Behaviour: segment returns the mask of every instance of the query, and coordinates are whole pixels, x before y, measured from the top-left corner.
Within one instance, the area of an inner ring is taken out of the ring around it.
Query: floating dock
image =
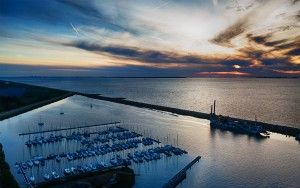
[[[164,183],[163,188],[174,188],[181,182],[186,178],[186,171],[189,169],[197,162],[201,159],[201,156],[198,156],[186,166],[180,171],[171,179],[165,184]]]
[[[120,123],[122,122],[115,121],[117,122],[112,122],[100,124],[88,125],[76,127],[72,127],[57,129],[48,130],[42,131],[30,132],[24,133],[20,133],[19,136],[29,135],[36,134],[51,132],[56,132],[61,131],[74,129],[87,128],[99,126],[110,125],[115,124],[115,125]]]
[[[23,169],[24,168],[20,168],[20,172],[23,178],[25,183],[26,183],[27,187],[28,188],[33,188],[32,184],[31,183],[25,173]]]

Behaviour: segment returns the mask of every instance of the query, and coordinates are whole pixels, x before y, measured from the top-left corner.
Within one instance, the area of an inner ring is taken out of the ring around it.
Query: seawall
[[[193,117],[205,119],[210,120],[210,114],[208,113],[199,112],[181,109],[151,104],[133,101],[124,99],[125,98],[115,98],[103,96],[96,94],[88,94],[78,93],[76,94],[95,99],[103,100],[111,102],[113,102],[121,104],[129,105],[141,108],[145,108],[163,111],[174,113],[181,115],[191,116]],[[233,120],[243,121],[252,124],[260,125],[268,131],[269,131],[286,135],[292,136],[296,136],[300,133],[300,129],[297,128],[280,125],[270,124],[271,123],[257,122],[238,118],[228,117],[224,117]]]

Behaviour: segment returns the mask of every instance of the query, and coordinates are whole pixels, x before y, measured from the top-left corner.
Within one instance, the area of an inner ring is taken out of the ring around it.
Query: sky
[[[0,0],[0,77],[17,76],[88,76],[121,77],[173,77],[177,76],[190,77],[300,77],[300,0],[170,0],[137,0],[133,1],[125,0],[94,0]]]

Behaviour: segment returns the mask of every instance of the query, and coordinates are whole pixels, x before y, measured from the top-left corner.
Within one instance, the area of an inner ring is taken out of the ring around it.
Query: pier
[[[96,94],[90,94],[76,93],[76,94],[91,98],[117,103],[133,106],[141,108],[145,108],[169,112],[177,114],[182,115],[190,116],[198,118],[210,120],[211,115],[210,113],[206,113],[200,112],[181,109],[151,104],[133,101],[124,99],[125,98],[115,98],[103,96]],[[268,131],[269,131],[286,135],[295,137],[299,135],[300,133],[300,129],[298,128],[290,127],[281,125],[277,125],[268,123],[261,122],[236,118],[225,116],[222,117],[231,120],[237,120],[241,122],[245,122],[249,124],[254,124],[259,125],[266,129]],[[215,107],[213,110],[215,111]]]
[[[198,156],[186,166],[180,171],[171,179],[165,184],[164,183],[163,188],[174,188],[181,182],[186,178],[186,171],[191,168],[194,164],[200,160],[201,158],[202,157]]]
[[[74,129],[87,128],[99,126],[110,125],[114,124],[115,125],[120,123],[122,122],[115,121],[117,122],[112,122],[100,124],[88,125],[76,127],[71,127],[58,129],[46,130],[42,131],[30,132],[24,133],[20,133],[19,136],[29,135],[36,134],[51,132],[56,132],[61,131]]]

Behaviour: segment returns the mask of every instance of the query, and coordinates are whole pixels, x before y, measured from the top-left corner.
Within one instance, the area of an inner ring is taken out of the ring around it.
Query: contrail
[[[74,31],[75,31],[78,37],[79,34],[78,29],[74,27],[72,23],[70,23],[71,26]]]
[[[157,10],[166,6],[170,3],[171,0],[167,0],[162,2],[164,3],[162,4],[161,4],[153,8],[152,11],[153,11]]]

